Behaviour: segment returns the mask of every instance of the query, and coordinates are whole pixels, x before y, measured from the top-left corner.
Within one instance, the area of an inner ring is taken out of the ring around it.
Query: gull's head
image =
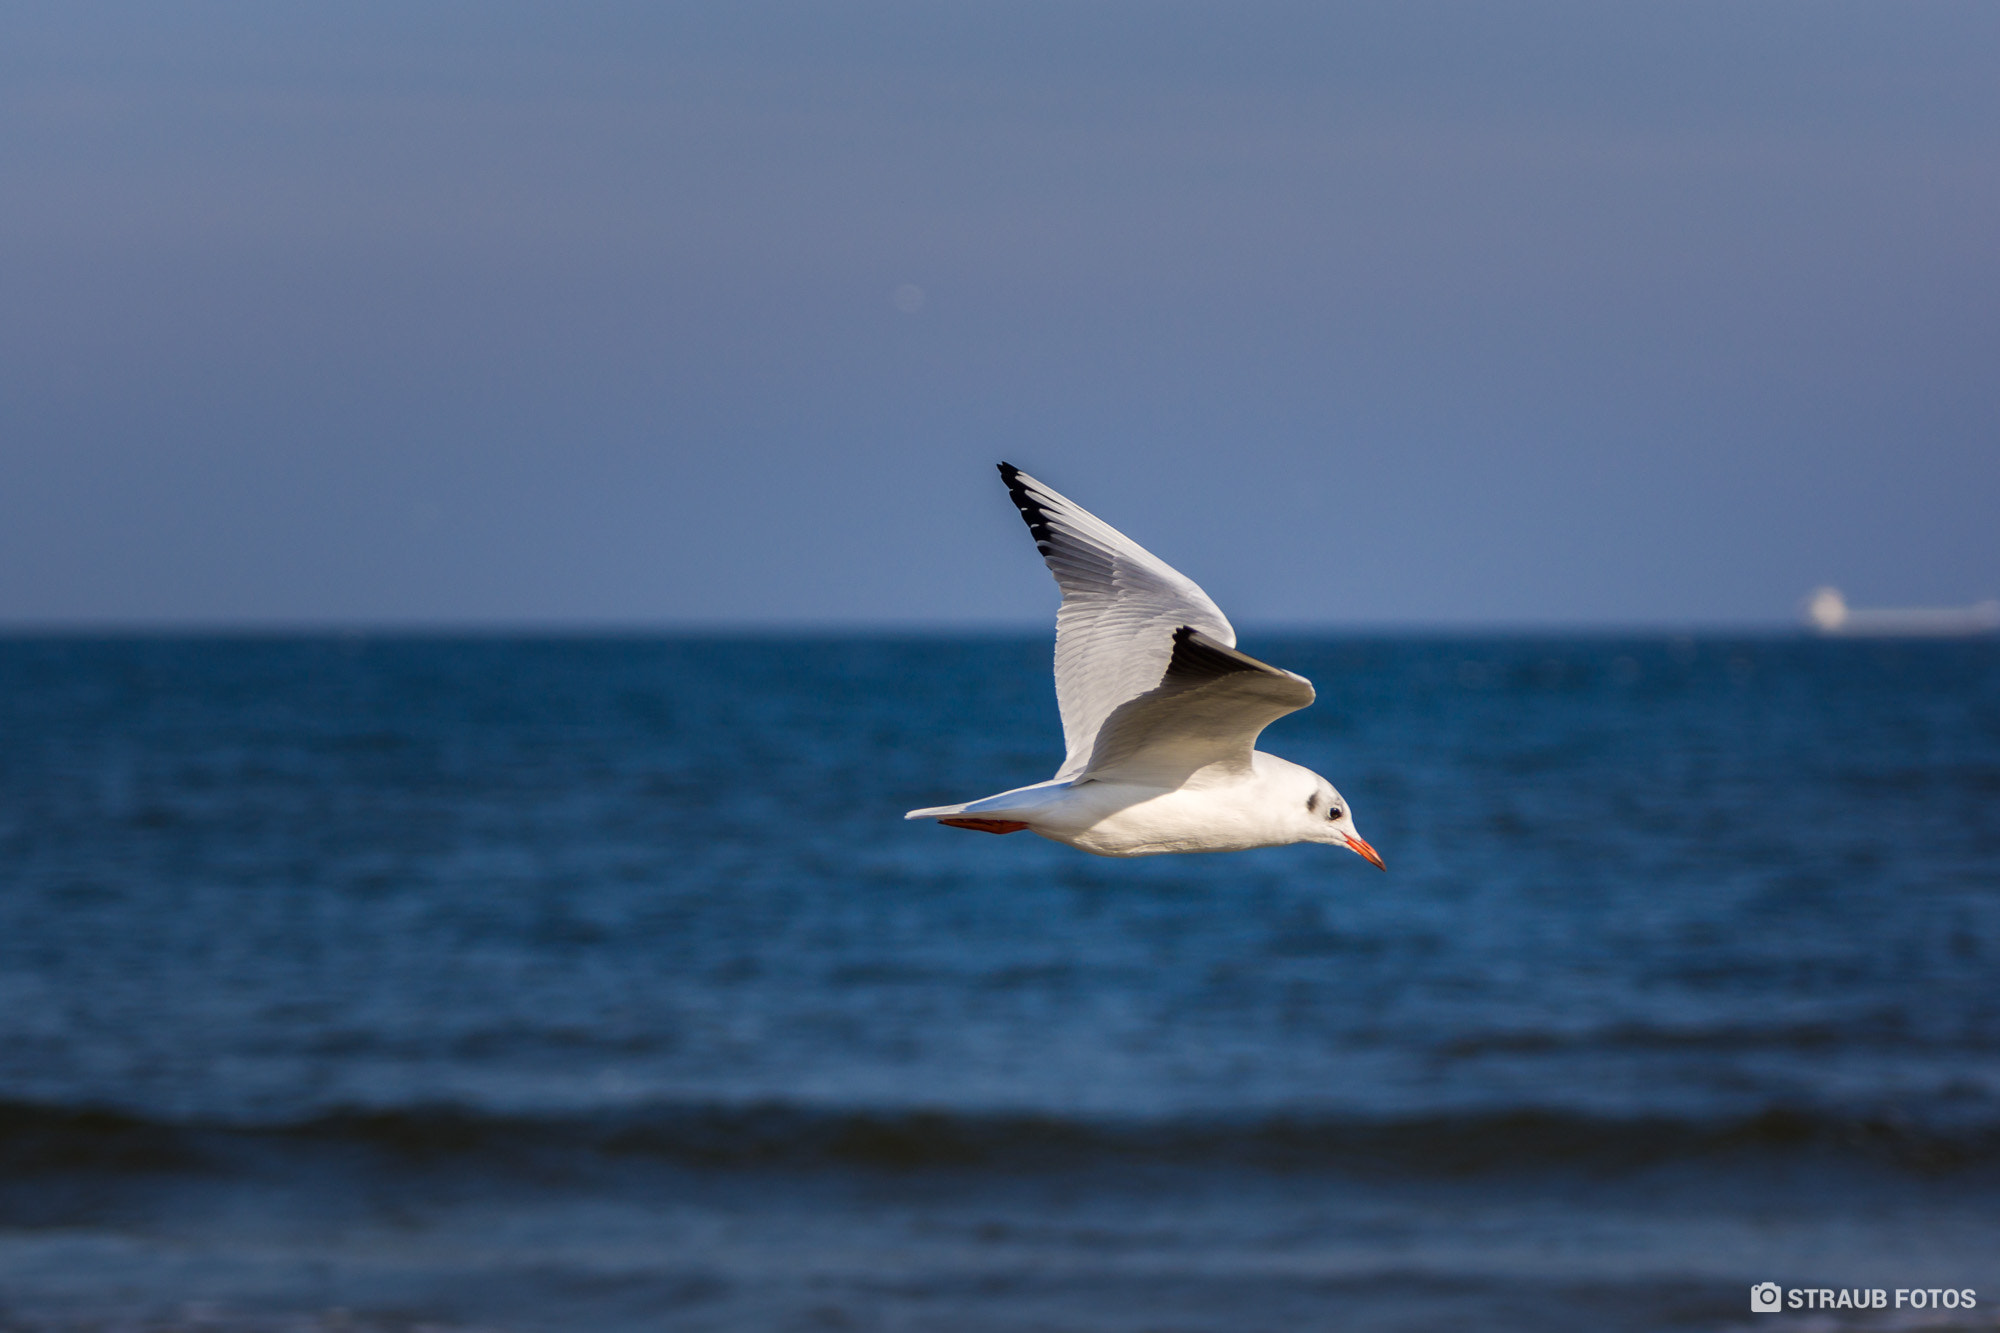
[[[1379,869],[1387,870],[1382,858],[1356,830],[1350,805],[1330,783],[1316,774],[1301,770],[1314,781],[1312,787],[1302,798],[1298,815],[1305,830],[1301,840],[1321,842],[1345,847],[1359,855]]]

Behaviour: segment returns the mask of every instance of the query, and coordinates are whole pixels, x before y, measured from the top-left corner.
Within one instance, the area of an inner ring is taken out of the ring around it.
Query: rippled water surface
[[[1045,641],[967,638],[0,639],[0,1329],[343,1317],[519,1330],[809,1328],[988,1329],[1729,1328],[1748,1320],[1747,1284],[1960,1286],[2000,1302],[2000,644],[1688,639],[1247,638],[1247,649],[1313,677],[1322,702],[1273,726],[1263,746],[1328,774],[1391,872],[1325,846],[1113,862],[1040,841],[903,823],[900,812],[1043,779],[1059,759]]]

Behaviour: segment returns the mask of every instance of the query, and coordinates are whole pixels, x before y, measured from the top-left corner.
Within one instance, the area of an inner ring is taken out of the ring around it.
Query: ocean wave
[[[624,1111],[553,1115],[498,1114],[452,1106],[335,1110],[287,1121],[249,1124],[161,1119],[113,1109],[0,1102],[0,1173],[15,1178],[80,1171],[122,1174],[215,1170],[275,1152],[359,1151],[401,1161],[533,1169],[567,1158],[648,1159],[706,1167],[841,1166],[895,1170],[935,1168],[1060,1169],[1118,1161],[1411,1176],[1447,1176],[1569,1169],[1595,1173],[1630,1171],[1681,1161],[1741,1162],[1763,1158],[1836,1157],[1931,1175],[2000,1163],[2000,1116],[1940,1123],[1892,1110],[1773,1108],[1738,1116],[1626,1118],[1533,1108],[1392,1117],[1294,1112],[1250,1117],[1122,1118],[918,1109],[831,1109],[789,1104],[659,1104]]]

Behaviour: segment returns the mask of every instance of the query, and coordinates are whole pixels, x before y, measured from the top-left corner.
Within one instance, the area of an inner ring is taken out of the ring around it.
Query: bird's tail
[[[953,805],[912,810],[904,818],[911,820],[948,818],[968,815],[1017,816],[1031,816],[1033,812],[1057,795],[1058,791],[1071,785],[1069,780],[1050,780],[976,800]]]
[[[964,814],[971,803],[961,803],[953,805],[913,810],[906,813],[905,820],[931,819]]]

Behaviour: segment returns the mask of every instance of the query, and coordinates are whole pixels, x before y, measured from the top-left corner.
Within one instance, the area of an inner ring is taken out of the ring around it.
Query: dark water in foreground
[[[1750,1316],[1747,1286],[1976,1288],[1979,1308],[1942,1326],[1994,1329],[2000,1300],[2000,644],[1772,640],[1253,639],[1245,647],[1315,678],[1322,703],[1273,727],[1264,744],[1333,778],[1391,873],[1329,848],[1107,862],[1039,841],[904,824],[900,812],[1045,778],[1059,757],[1045,642],[986,639],[0,639],[0,1330],[115,1327],[622,1330],[1537,1330],[1912,1327],[1911,1316]]]

